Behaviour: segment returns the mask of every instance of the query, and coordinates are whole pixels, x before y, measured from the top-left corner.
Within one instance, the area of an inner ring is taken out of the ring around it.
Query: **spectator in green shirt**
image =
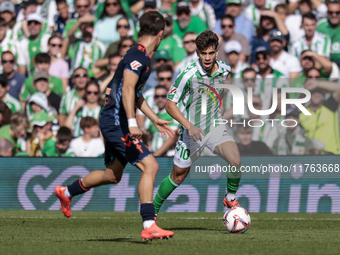
[[[56,139],[51,139],[47,140],[44,146],[41,151],[41,155],[45,157],[72,157],[75,155],[74,154],[70,148],[70,143],[73,137],[72,138],[72,133],[70,129],[66,127],[61,127],[58,132],[57,135]]]
[[[208,29],[204,22],[198,17],[196,16],[191,16],[190,9],[188,3],[184,2],[180,2],[177,6],[177,10],[176,12],[178,19],[174,21],[174,34],[178,35],[180,38],[184,38],[183,37],[187,32],[192,31],[198,34],[202,32],[203,31]]]
[[[21,138],[25,137],[30,126],[30,124],[28,118],[25,113],[21,112],[17,112],[12,115],[12,116],[10,120],[10,124],[2,126],[0,129],[0,138],[4,138],[8,140],[11,144],[13,151],[12,149],[13,154],[15,154],[17,141],[20,137]]]

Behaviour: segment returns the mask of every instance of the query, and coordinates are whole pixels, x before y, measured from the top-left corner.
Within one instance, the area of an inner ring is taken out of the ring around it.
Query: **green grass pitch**
[[[243,234],[230,234],[226,232],[222,222],[223,213],[160,213],[158,222],[160,227],[174,231],[175,235],[172,239],[143,242],[140,237],[141,231],[141,218],[138,212],[73,212],[73,217],[69,219],[65,218],[60,211],[0,211],[0,255],[15,254],[63,254],[89,254],[93,255],[100,254],[155,254],[159,255],[196,254],[206,254],[210,255],[221,254],[321,254],[340,254],[340,216],[336,214],[300,214],[278,213],[250,213],[252,220],[249,230]]]

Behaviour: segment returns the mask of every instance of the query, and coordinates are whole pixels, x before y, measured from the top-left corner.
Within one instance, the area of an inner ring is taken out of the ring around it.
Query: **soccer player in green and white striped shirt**
[[[176,145],[173,170],[162,182],[153,202],[157,214],[162,204],[166,199],[184,180],[188,174],[192,163],[198,158],[205,147],[207,147],[212,151],[227,161],[234,171],[227,173],[228,180],[227,185],[228,192],[225,197],[223,202],[225,206],[230,207],[240,206],[235,198],[235,194],[238,189],[241,176],[241,162],[238,148],[233,138],[231,129],[225,124],[215,125],[215,119],[221,119],[222,115],[221,111],[222,105],[220,96],[223,96],[224,89],[216,87],[216,85],[225,83],[227,78],[231,78],[231,69],[229,65],[216,59],[218,52],[218,48],[219,40],[217,35],[210,30],[206,30],[199,34],[196,40],[198,60],[183,71],[177,78],[168,95],[168,101],[166,107],[167,112],[176,120],[181,124],[180,129],[179,139]],[[181,101],[184,103],[185,109],[182,114],[176,105]],[[202,113],[202,105],[207,104],[205,108],[206,114]],[[204,98],[208,99],[204,102]]]
[[[72,45],[74,55],[72,59],[71,67],[70,72],[72,73],[75,68],[80,67],[86,68],[90,77],[94,77],[94,72],[93,74],[92,68],[95,62],[100,59],[103,58],[106,51],[106,46],[100,41],[96,39],[93,35],[94,31],[93,22],[88,22],[80,24],[80,29],[82,33],[82,39],[76,39]]]
[[[151,133],[152,137],[151,144],[151,150],[154,156],[173,156],[174,150],[170,150],[173,145],[175,144],[178,137],[175,137],[167,139],[158,131],[154,124],[150,120],[147,130]],[[167,97],[168,89],[161,85],[157,85],[155,89],[154,97],[153,98],[157,108],[156,113],[159,118],[172,122],[172,123],[168,124],[174,131],[178,130],[179,124],[176,120],[175,122],[172,117],[166,112],[165,107],[167,101]]]
[[[329,36],[316,31],[317,25],[317,21],[315,15],[311,13],[307,13],[302,16],[302,23],[301,25],[305,32],[305,36],[304,36],[291,45],[290,53],[294,55],[299,58],[301,54],[304,50],[310,50],[320,55],[325,57],[330,58],[330,54],[331,40]]]
[[[59,122],[60,126],[63,126],[67,117],[71,112],[75,106],[78,101],[85,95],[85,89],[86,85],[89,81],[89,78],[86,69],[80,67],[76,69],[75,70],[72,77],[72,81],[75,86],[76,87],[71,90],[63,95],[60,105],[59,113]]]
[[[8,83],[7,76],[6,78],[5,74],[1,74],[0,77],[0,101],[2,101],[7,104],[12,113],[23,110],[22,109],[22,107],[20,103],[17,99],[13,97],[8,93],[6,92],[9,90],[10,86]]]

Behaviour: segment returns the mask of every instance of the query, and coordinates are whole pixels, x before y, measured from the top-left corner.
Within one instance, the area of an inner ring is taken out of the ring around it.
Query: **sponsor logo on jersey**
[[[136,61],[133,61],[130,65],[132,69],[133,70],[138,70],[139,67],[143,65],[139,62],[135,60]]]
[[[177,89],[178,88],[172,88],[170,92],[170,95],[176,94],[175,93]]]

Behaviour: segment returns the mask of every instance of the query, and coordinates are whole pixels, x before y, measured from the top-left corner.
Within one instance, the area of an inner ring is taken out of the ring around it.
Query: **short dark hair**
[[[81,69],[85,71],[87,75],[88,72],[86,71],[88,70],[83,67],[77,67],[73,72],[72,76],[74,76],[74,74],[76,71]]]
[[[86,116],[88,117],[83,117],[80,122],[80,126],[82,130],[83,129],[87,127],[87,128],[97,125],[99,126],[99,124],[97,120],[98,119],[92,118],[94,117]]]
[[[56,0],[56,4],[58,5],[63,4],[67,4],[67,1],[65,0]]]
[[[0,123],[0,127],[5,125],[10,124],[10,121],[12,113],[8,106],[7,105],[7,104],[2,101],[0,101],[0,113],[2,113],[2,122]]]
[[[121,38],[118,45],[118,49],[120,49],[124,41],[129,40],[130,40],[134,43],[132,44],[135,44],[134,40],[130,37],[124,37],[122,38]]]
[[[165,89],[167,92],[168,90],[165,86],[161,85],[158,85],[155,87],[155,91],[157,89]]]
[[[234,17],[228,14],[224,15],[221,19],[221,24],[222,26],[222,21],[225,19],[230,19],[231,20],[233,24],[235,24],[235,20]]]
[[[34,63],[49,63],[50,65],[51,61],[51,57],[46,53],[39,53],[35,56],[34,61]]]
[[[67,127],[63,126],[58,130],[56,138],[60,141],[59,142],[63,143],[65,141],[71,141],[73,138],[72,131]]]
[[[140,24],[140,28],[139,35],[140,36],[148,35],[155,36],[161,31],[164,30],[165,26],[165,21],[163,15],[156,11],[150,11],[146,13],[145,13],[141,16],[139,20]]]
[[[8,26],[7,25],[7,23],[5,19],[1,17],[0,18],[0,27]]]
[[[196,45],[198,50],[201,51],[202,51],[210,47],[215,47],[213,48],[217,49],[219,44],[219,39],[217,35],[215,33],[210,30],[205,30],[198,35],[196,39]]]
[[[250,72],[254,72],[256,75],[256,72],[253,68],[249,67],[245,68],[242,72],[242,78],[244,78],[244,74]]]
[[[171,66],[169,65],[162,65],[158,67],[157,70],[157,75],[161,72],[166,72],[168,71],[172,73],[173,75],[173,70]]]
[[[49,38],[48,43],[49,45],[51,41],[52,40],[56,38],[59,38],[62,42],[63,39],[58,35],[53,35]]]
[[[113,53],[108,56],[109,61],[112,59],[117,57],[122,58],[120,54],[119,56],[119,53]]]
[[[14,52],[8,51],[4,51],[1,56],[1,61],[4,54],[11,54],[13,56],[14,60],[15,61],[16,61],[15,56],[13,53]]]
[[[313,13],[309,12],[311,13],[306,13],[302,15],[302,23],[305,21],[303,20],[307,18],[308,19],[310,19],[316,21],[317,21],[316,17]]]

